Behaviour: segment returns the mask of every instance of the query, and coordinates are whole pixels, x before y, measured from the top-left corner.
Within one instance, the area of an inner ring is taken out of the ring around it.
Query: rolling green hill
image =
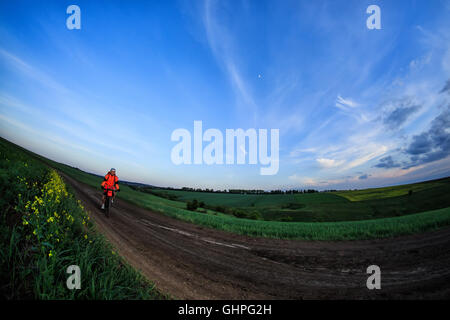
[[[395,186],[379,188],[374,188],[361,190],[357,190],[336,192],[335,194],[346,198],[351,201],[359,201],[368,200],[383,199],[387,198],[403,196],[408,195],[411,190],[414,193],[422,191],[429,189],[438,188],[448,186],[450,179],[448,178],[441,179],[435,180],[418,183]]]
[[[196,192],[158,189],[145,187],[122,185],[119,199],[128,201],[142,207],[182,220],[204,226],[251,236],[316,240],[344,240],[389,237],[427,231],[450,225],[450,178],[403,186],[331,193],[291,194],[286,195],[280,194],[249,195]],[[45,158],[3,140],[2,144],[8,144],[30,157],[39,159],[48,165],[86,184],[99,189],[102,178]],[[193,210],[186,210],[187,202],[195,200],[204,202],[204,207]],[[386,195],[381,191],[386,189]]]
[[[364,220],[390,217],[416,213],[424,211],[445,208],[450,206],[450,178],[447,178],[413,184],[373,189],[336,192],[328,192],[297,194],[238,194],[199,192],[192,191],[151,189],[145,188],[136,188],[152,194],[185,202],[195,200],[202,201],[210,208],[221,206],[257,211],[264,220],[310,222],[321,222]]]

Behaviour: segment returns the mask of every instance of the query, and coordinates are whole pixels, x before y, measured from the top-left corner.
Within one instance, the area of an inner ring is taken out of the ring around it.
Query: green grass
[[[232,207],[247,207],[264,208],[274,206],[279,207],[285,204],[294,203],[308,204],[319,203],[325,203],[348,202],[348,200],[337,195],[329,193],[292,194],[264,194],[260,195],[252,194],[240,194],[218,193],[214,193],[174,190],[165,189],[160,191],[156,190],[154,192],[162,192],[175,195],[181,201],[187,201],[195,199],[202,201],[211,205],[222,205]]]
[[[450,178],[409,185],[383,188],[330,193],[290,194],[270,194],[256,195],[196,192],[190,191],[151,189],[151,193],[174,196],[179,201],[190,201],[194,199],[205,202],[209,207],[222,206],[257,211],[264,220],[274,221],[311,222],[329,222],[352,221],[385,218],[450,207]],[[413,194],[408,195],[411,189]],[[384,189],[387,194],[382,194]]]
[[[415,193],[429,189],[435,188],[439,188],[445,186],[449,184],[448,178],[446,179],[442,179],[412,184],[403,185],[388,187],[378,188],[374,188],[362,190],[358,190],[346,191],[335,192],[335,194],[346,198],[351,201],[361,201],[368,200],[383,199],[408,195],[410,190]]]
[[[0,278],[1,298],[6,299],[158,299],[164,298],[152,284],[119,257],[109,243],[95,230],[82,206],[67,189],[59,175],[41,162],[32,154],[0,138],[0,191],[3,195],[0,199]],[[79,265],[81,272],[81,290],[69,290],[66,286],[68,275],[66,271],[69,265]]]
[[[204,226],[245,235],[266,237],[313,240],[343,240],[366,239],[389,237],[433,230],[450,225],[450,208],[429,211],[397,217],[357,221],[337,222],[294,222],[260,221],[241,219],[221,214],[207,214],[185,210],[185,203],[177,201],[173,201],[146,193],[133,190],[127,186],[123,186],[124,192],[120,193],[121,198],[148,209],[160,212],[171,217]],[[67,166],[59,164],[58,168],[68,174],[95,187],[99,185],[101,179]],[[305,194],[297,197],[304,196],[310,202],[320,203],[320,196],[325,194]],[[283,195],[267,195],[263,201],[267,201],[272,196],[280,200]],[[321,206],[330,206],[330,211],[336,202],[322,203]],[[339,203],[350,203],[347,199],[340,198]],[[228,195],[212,194],[217,198]],[[231,195],[234,201],[240,195]],[[258,197],[258,195],[249,195],[246,197]],[[329,199],[336,196],[331,193]]]
[[[334,193],[324,193],[289,195],[252,195],[214,194],[180,191],[183,200],[192,199],[202,200],[220,204],[247,205],[244,209],[257,208],[268,208],[268,212],[279,217],[283,212],[287,212],[291,215],[298,215],[312,221],[292,222],[267,221],[243,219],[209,210],[205,213],[186,210],[186,203],[182,201],[174,201],[144,192],[134,190],[128,186],[122,185],[119,197],[144,208],[159,212],[168,216],[200,225],[245,235],[278,238],[316,240],[343,240],[370,239],[396,236],[433,230],[450,225],[450,203],[448,205],[449,179],[444,179],[444,185],[425,188],[410,195],[360,201],[351,201]],[[53,167],[80,181],[99,189],[101,178],[62,164],[40,157]],[[284,204],[294,204],[295,209],[283,208]],[[345,218],[349,221],[326,221],[337,217],[339,219]],[[326,222],[316,222],[321,220]]]
[[[436,180],[407,185],[382,188],[329,193],[291,194],[267,194],[259,195],[197,192],[165,189],[152,189],[152,194],[145,192],[138,192],[127,186],[122,185],[121,198],[146,208],[163,212],[169,210],[168,207],[186,209],[186,202],[194,199],[205,202],[210,209],[207,213],[221,216],[225,215],[214,210],[214,206],[221,206],[259,212],[263,220],[270,221],[309,222],[336,222],[366,220],[393,217],[450,207],[450,178]],[[50,165],[82,182],[99,189],[102,178],[62,164],[47,160]],[[176,201],[157,196],[158,193],[176,195]],[[384,189],[387,194],[382,194]],[[409,190],[413,191],[410,196]]]

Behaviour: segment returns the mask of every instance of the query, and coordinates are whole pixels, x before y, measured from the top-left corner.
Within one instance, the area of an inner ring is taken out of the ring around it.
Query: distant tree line
[[[132,189],[149,193],[172,200],[177,200],[178,196],[174,194],[169,193],[165,190],[184,191],[196,192],[211,193],[217,193],[240,194],[266,195],[269,194],[297,194],[316,193],[320,191],[313,189],[308,189],[300,190],[296,189],[288,190],[272,190],[268,191],[256,189],[239,189],[217,190],[206,188],[205,189],[197,188],[184,187],[180,189],[174,188],[145,187],[141,186],[129,185]],[[325,192],[332,192],[337,190],[326,190]]]
[[[233,189],[217,190],[206,188],[204,189],[200,188],[196,188],[184,187],[180,189],[172,188],[166,188],[172,190],[176,190],[196,192],[219,193],[242,194],[259,194],[257,195],[264,194],[294,194],[311,193],[315,193],[320,191],[313,189],[307,189],[301,190],[297,189],[287,190],[272,190],[268,191],[257,189]]]

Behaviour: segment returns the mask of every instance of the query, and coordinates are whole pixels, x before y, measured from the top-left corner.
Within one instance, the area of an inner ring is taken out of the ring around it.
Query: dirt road
[[[248,237],[206,228],[180,221],[130,204],[118,198],[111,211],[111,219],[106,219],[99,207],[101,192],[63,175],[65,179],[76,191],[76,195],[83,203],[100,231],[113,243],[120,255],[157,285],[161,291],[180,299],[385,299],[450,298],[450,228],[424,234],[390,239],[361,241],[331,242],[282,240]],[[368,290],[366,286],[366,268],[374,264],[381,268],[381,290]]]

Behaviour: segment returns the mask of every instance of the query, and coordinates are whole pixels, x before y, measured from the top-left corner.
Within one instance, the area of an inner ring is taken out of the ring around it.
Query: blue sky
[[[102,175],[111,167],[116,167],[120,178],[163,186],[189,186],[221,189],[238,187],[264,189],[313,187],[318,189],[375,187],[449,176],[450,170],[450,0],[417,1],[381,0],[330,1],[108,1],[0,1],[0,136],[45,156]],[[174,165],[169,156],[175,144],[169,139],[176,128],[193,130],[193,120],[202,120],[204,129],[280,129],[280,161],[278,175],[260,176],[260,165]],[[381,30],[368,30],[366,7],[376,3],[381,9]],[[81,8],[81,30],[68,30],[66,8],[73,3]]]

